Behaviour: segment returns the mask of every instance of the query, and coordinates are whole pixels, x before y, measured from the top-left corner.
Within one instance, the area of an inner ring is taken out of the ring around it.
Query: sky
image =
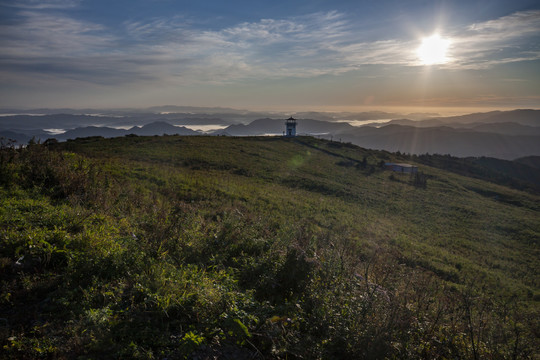
[[[262,110],[319,110],[382,109],[396,107],[421,109],[440,108],[540,108],[540,3],[536,0],[469,0],[465,1],[409,0],[333,0],[213,1],[135,0],[0,0],[0,108],[36,108],[40,107],[103,108],[142,107],[162,105],[217,106]]]

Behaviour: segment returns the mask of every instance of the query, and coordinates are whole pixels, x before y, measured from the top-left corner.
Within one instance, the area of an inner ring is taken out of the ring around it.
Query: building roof
[[[405,168],[413,168],[417,167],[417,166],[409,164],[403,163],[399,163],[387,162],[386,161],[385,166],[397,166]]]

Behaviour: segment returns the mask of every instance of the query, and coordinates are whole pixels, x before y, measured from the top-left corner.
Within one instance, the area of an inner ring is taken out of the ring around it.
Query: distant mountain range
[[[166,135],[171,135],[175,134],[189,136],[202,134],[201,132],[195,131],[182,126],[174,126],[162,121],[158,121],[140,127],[134,126],[128,129],[120,129],[103,126],[89,126],[72,129],[60,134],[55,135],[50,133],[39,130],[8,130],[0,131],[0,137],[14,140],[22,144],[26,143],[33,138],[37,140],[44,141],[51,138],[61,141],[72,139],[94,136],[99,136],[107,138],[118,137],[132,134],[140,136]]]
[[[337,121],[346,118],[357,121],[384,119],[397,114],[381,112],[347,113],[319,113],[315,112],[294,114],[298,118],[297,133],[301,135],[311,135],[355,144],[367,148],[415,154],[449,154],[460,157],[475,157],[484,156],[510,160],[530,156],[540,156],[540,110],[514,110],[479,113],[448,117],[432,117],[422,120],[412,120],[408,118],[399,118],[383,123],[374,123],[363,126],[353,126],[345,120]],[[146,112],[128,111],[96,115],[82,114],[46,114],[41,116],[18,114],[0,117],[0,137],[13,139],[22,144],[26,143],[33,137],[43,141],[50,137],[61,141],[90,136],[116,137],[131,134],[143,136],[169,134],[190,135],[218,135],[241,136],[282,135],[284,131],[284,117],[277,119],[271,114],[238,111],[233,109],[178,107],[169,106],[153,108]],[[193,125],[214,125],[220,129],[205,133],[186,128]],[[249,121],[249,116],[270,115]],[[427,114],[409,114],[414,118],[420,118]],[[64,132],[57,135],[50,131]]]
[[[458,116],[444,117],[434,117],[420,121],[418,121],[407,119],[396,119],[389,122],[389,124],[408,125],[419,127],[428,127],[441,126],[445,125],[457,128],[468,128],[484,124],[498,124],[509,123],[520,124],[525,126],[540,127],[540,110],[522,109],[507,111],[495,111],[483,113],[477,113]]]
[[[106,127],[88,126],[90,127],[77,128],[55,136],[56,139],[61,140],[74,139],[79,137],[98,136],[109,138],[123,136],[131,134],[141,136],[148,136],[169,134],[188,135],[201,135],[201,133],[196,131],[191,130],[185,127],[180,127],[171,125],[165,122],[160,121],[148,124],[141,127],[135,126],[126,130]]]

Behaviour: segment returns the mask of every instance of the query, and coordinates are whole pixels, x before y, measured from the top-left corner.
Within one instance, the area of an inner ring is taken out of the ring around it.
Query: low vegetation
[[[448,155],[413,155],[408,157],[425,165],[436,167],[470,177],[472,177],[507,186],[516,189],[540,194],[540,169],[534,165],[537,157],[528,157],[514,161],[503,160],[485,157],[459,158]]]
[[[115,139],[87,138],[61,143],[31,144],[23,149],[4,144],[0,152],[0,333],[2,358],[21,359],[50,358],[200,359],[315,358],[456,358],[467,359],[538,358],[540,322],[539,197],[535,194],[421,164],[418,176],[385,171],[384,161],[416,161],[406,156],[309,138],[129,136]]]

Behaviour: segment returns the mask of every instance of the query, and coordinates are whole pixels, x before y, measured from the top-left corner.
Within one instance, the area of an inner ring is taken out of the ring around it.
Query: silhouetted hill
[[[379,128],[369,127],[362,127],[338,135],[344,140],[366,148],[386,150],[394,152],[398,151],[413,154],[433,153],[442,154],[451,154],[458,157],[483,156],[510,160],[529,155],[540,155],[540,136],[536,135],[527,136],[523,135],[518,136],[481,132],[464,129],[455,129],[448,127],[441,127],[419,128],[410,126],[388,125]]]
[[[107,127],[103,127],[91,126],[73,129],[54,137],[60,140],[64,140],[94,136],[101,136],[105,138],[109,138],[123,136],[130,134],[142,136],[163,135],[165,134],[170,135],[178,134],[179,135],[199,135],[202,133],[195,131],[183,127],[179,127],[171,125],[162,121],[148,124],[141,127],[135,126],[129,129],[118,129]]]
[[[522,164],[535,168],[540,169],[540,156],[526,156],[528,157],[524,157],[516,159],[515,161]]]
[[[495,111],[483,113],[477,113],[464,115],[445,117],[437,117],[419,121],[417,121],[406,119],[398,119],[390,121],[389,124],[408,125],[419,127],[429,127],[445,125],[453,127],[462,127],[468,124],[479,124],[516,123],[522,125],[540,127],[540,110],[518,109],[519,110],[505,111]]]
[[[433,127],[442,126],[446,124],[443,120],[437,119],[418,120],[404,119],[394,119],[384,124],[389,125],[414,126],[415,127]]]
[[[200,135],[200,132],[194,131],[182,126],[182,127],[175,126],[163,121],[158,121],[139,127],[134,127],[126,131],[134,134],[143,136],[146,135],[161,135],[166,134],[171,135],[175,134],[182,135]]]
[[[532,126],[540,126],[540,110],[524,109],[518,109],[510,111],[495,111],[483,113],[477,113],[458,116],[439,118],[435,118],[448,123],[497,123],[512,122]]]
[[[32,137],[19,132],[9,131],[10,130],[6,130],[4,131],[0,131],[0,140],[4,140],[3,141],[5,145],[8,141],[13,140],[20,144],[26,144]]]
[[[59,140],[64,140],[71,139],[88,137],[93,136],[101,136],[107,138],[122,136],[126,134],[126,130],[110,128],[106,127],[88,126],[69,130],[62,134],[57,135],[55,138]]]
[[[448,127],[455,129],[466,129],[470,131],[497,133],[508,135],[540,135],[540,125],[535,126],[525,125],[519,123],[513,122],[489,123],[468,123],[448,122],[438,119],[419,121],[404,119],[397,119],[388,122],[387,125],[394,125],[409,126],[421,128]]]
[[[540,135],[540,126],[532,126],[524,125],[517,123],[503,122],[503,123],[475,124],[471,127],[469,129],[474,131],[483,132],[498,133],[508,135]]]
[[[45,131],[33,129],[29,130],[21,129],[8,129],[6,130],[0,130],[0,138],[3,138],[7,140],[14,140],[20,144],[26,144],[29,140],[33,138],[37,141],[44,141],[49,138],[53,138],[55,136]]]
[[[523,125],[536,126],[540,126],[540,110],[524,109],[516,109],[518,110],[508,111],[493,114],[483,121],[481,122],[490,123],[500,123],[511,122],[518,123]]]
[[[492,112],[479,113],[475,113],[463,115],[454,116],[446,117],[439,117],[430,119],[431,121],[438,120],[442,121],[446,123],[470,123],[491,122],[487,120],[493,117],[508,113],[501,111],[490,111]]]
[[[144,109],[145,111],[156,112],[184,113],[195,113],[199,112],[214,113],[238,113],[240,110],[230,108],[220,107],[204,107],[188,106],[166,105],[160,106],[155,106]]]
[[[40,116],[30,115],[22,115],[6,116],[0,117],[0,129],[48,129],[52,128],[59,129],[72,129],[89,125],[94,125],[98,122],[105,124],[118,122],[119,118],[103,116],[100,117],[80,114],[55,114],[53,115],[44,115]]]

